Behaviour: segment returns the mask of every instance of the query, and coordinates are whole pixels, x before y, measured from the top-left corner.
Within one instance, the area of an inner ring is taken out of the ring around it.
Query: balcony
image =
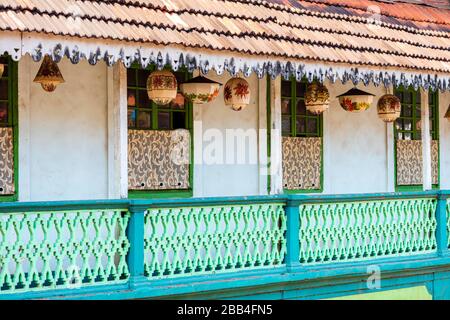
[[[431,191],[427,192],[334,196],[292,195],[280,196],[225,198],[86,201],[72,202],[0,203],[0,299],[37,299],[42,298],[91,299],[174,298],[180,297],[211,298],[255,297],[273,299],[307,299],[324,298],[371,291],[366,285],[369,270],[374,266],[381,272],[381,287],[375,290],[412,286],[416,284],[425,285],[435,298],[447,298],[446,293],[439,291],[441,281],[446,281],[450,266],[449,243],[450,191]]]

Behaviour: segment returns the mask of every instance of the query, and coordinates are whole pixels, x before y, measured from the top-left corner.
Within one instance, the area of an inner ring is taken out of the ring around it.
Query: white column
[[[127,107],[127,73],[126,69],[122,63],[118,62],[112,67],[108,68],[107,84],[108,96],[108,195],[110,199],[115,198],[128,198],[128,140]]]
[[[193,179],[192,177],[193,185],[193,197],[202,197],[204,193],[203,192],[203,128],[203,105],[194,104],[193,107],[193,154],[193,159],[194,163],[192,164],[193,168]]]
[[[323,193],[325,194],[329,193],[333,193],[333,184],[329,183],[327,177],[326,172],[330,172],[329,169],[332,170],[331,166],[332,162],[331,157],[332,153],[330,141],[332,141],[331,135],[332,131],[329,119],[331,110],[329,109],[322,113],[323,132],[322,137],[322,146],[323,150],[322,154],[323,158],[323,167],[321,168],[323,173],[322,185]],[[331,85],[329,82],[325,84],[330,89]],[[332,99],[329,103],[331,104]]]
[[[271,161],[270,165],[271,183],[271,194],[279,194],[283,193],[282,154],[282,139],[281,104],[281,77],[277,77],[277,79],[271,81],[271,129],[271,155],[270,159]]]
[[[257,130],[258,144],[258,156],[259,178],[259,195],[267,195],[268,191],[268,160],[267,127],[267,90],[271,90],[267,86],[267,78],[263,77],[265,78],[259,80],[258,86],[259,90],[258,105],[258,126]]]
[[[395,157],[394,148],[395,146],[394,127],[395,124],[390,123],[386,123],[386,147],[387,181],[387,192],[395,192],[395,161],[396,161]],[[393,87],[391,86],[385,90],[387,94],[393,94]]]
[[[14,178],[18,180],[18,196],[19,201],[31,201],[30,161],[30,125],[31,127],[30,114],[31,109],[30,96],[31,84],[33,80],[33,76],[31,73],[31,64],[32,62],[30,56],[25,56],[19,61],[18,66],[18,124],[19,135],[18,147],[19,175]]]
[[[421,122],[422,146],[423,168],[423,190],[432,190],[432,175],[431,152],[431,137],[430,132],[429,109],[429,105],[428,103],[429,99],[428,95],[428,91],[421,89]]]
[[[193,154],[193,162],[195,162],[190,165],[193,166],[193,178],[192,176],[193,185],[191,186],[193,193],[193,197],[200,197],[204,196],[203,187],[204,184],[203,179],[203,114],[204,106],[200,104],[193,104],[193,146],[192,150]],[[195,70],[193,73],[193,77],[200,76],[200,70]]]
[[[447,119],[443,118],[447,111],[450,105],[450,91],[445,92],[439,92],[439,98],[438,96],[439,106],[439,112],[441,124],[439,127],[439,140],[440,148],[439,146],[440,172],[440,188],[444,190],[450,190],[450,170],[447,168],[450,168],[450,123]]]

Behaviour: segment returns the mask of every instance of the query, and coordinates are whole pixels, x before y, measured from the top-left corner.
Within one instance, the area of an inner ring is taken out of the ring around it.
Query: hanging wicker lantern
[[[63,77],[57,64],[47,55],[46,55],[35,78],[33,82],[40,83],[43,89],[48,92],[53,92],[59,84],[66,82]]]
[[[2,77],[4,70],[4,65],[0,63],[0,77]]]
[[[338,96],[341,107],[345,110],[349,112],[361,112],[366,110],[372,105],[374,95],[363,91],[356,88],[354,88],[339,96]]]
[[[385,122],[393,122],[400,117],[401,111],[401,104],[400,100],[397,96],[390,94],[383,95],[378,101],[377,108],[378,116]]]
[[[225,105],[230,106],[235,111],[240,111],[250,104],[250,96],[251,96],[248,82],[244,79],[240,78],[231,78],[226,84],[224,90],[224,95]]]
[[[180,85],[180,88],[186,98],[192,102],[198,104],[202,104],[207,103],[215,99],[218,95],[221,84],[202,76],[198,76]]]
[[[149,98],[159,105],[166,105],[176,98],[177,92],[177,80],[173,73],[166,70],[152,72],[147,80],[147,90]]]
[[[313,114],[317,115],[322,113],[329,108],[329,92],[326,86],[322,84],[318,83],[313,83],[308,85],[305,95],[305,101],[306,109]]]
[[[446,112],[445,117],[450,123],[450,103],[449,106]]]

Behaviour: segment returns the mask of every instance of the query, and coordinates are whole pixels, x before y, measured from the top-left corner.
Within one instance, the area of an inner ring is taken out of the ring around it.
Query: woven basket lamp
[[[305,95],[305,105],[307,110],[311,113],[317,115],[321,114],[329,108],[329,92],[326,86],[322,84],[318,83],[313,83],[308,86]]]
[[[186,99],[196,104],[204,104],[210,102],[216,98],[219,94],[221,84],[202,76],[198,76],[181,84],[180,87],[181,90]]]
[[[159,71],[155,71],[151,73],[147,80],[147,91],[149,98],[153,101],[158,105],[166,105],[176,98],[177,94],[177,80],[174,74],[167,70],[163,70]]]
[[[371,105],[373,101],[374,95],[358,89],[354,88],[339,96],[338,96],[341,107],[345,110],[349,112],[361,112],[367,110]]]
[[[231,78],[226,84],[224,90],[224,97],[225,105],[230,106],[232,110],[237,111],[241,111],[250,104],[250,99],[251,95],[248,82],[242,78]]]
[[[57,64],[47,55],[46,55],[35,78],[33,82],[40,83],[43,89],[47,92],[53,92],[59,84],[66,82],[63,77]]]
[[[378,101],[377,106],[377,110],[379,118],[388,123],[393,122],[400,117],[401,113],[401,103],[400,99],[396,96],[391,94],[386,94],[381,97]]]

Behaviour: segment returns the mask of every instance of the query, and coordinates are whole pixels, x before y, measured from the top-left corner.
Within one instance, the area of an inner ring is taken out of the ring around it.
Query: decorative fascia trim
[[[360,66],[345,64],[337,64],[325,62],[294,61],[272,56],[254,56],[224,51],[220,52],[206,49],[192,49],[179,46],[165,46],[109,40],[54,36],[44,34],[1,31],[0,53],[9,53],[15,62],[28,53],[37,63],[46,55],[50,55],[57,63],[65,56],[74,64],[79,63],[81,59],[86,59],[92,66],[102,59],[109,67],[121,60],[127,68],[134,63],[138,63],[144,68],[151,64],[155,64],[159,70],[169,64],[175,71],[184,66],[191,72],[199,68],[204,75],[214,69],[218,75],[222,75],[227,70],[233,77],[241,73],[248,78],[253,72],[261,79],[267,74],[273,79],[280,75],[287,80],[293,76],[298,80],[306,77],[310,83],[315,79],[322,82],[327,79],[333,83],[339,79],[343,83],[350,81],[356,86],[360,81],[367,87],[371,82],[376,86],[382,85],[407,86],[412,85],[416,90],[421,87],[426,90],[430,88],[434,90],[438,89],[442,91],[450,90],[450,74],[446,73],[421,72],[402,69]]]

